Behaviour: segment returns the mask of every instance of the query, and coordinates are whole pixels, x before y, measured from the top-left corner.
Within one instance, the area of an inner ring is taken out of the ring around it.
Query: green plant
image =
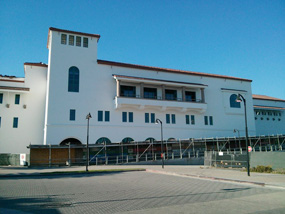
[[[256,167],[254,167],[250,169],[251,172],[255,172],[266,173],[272,173],[273,171],[272,166],[268,165],[268,166],[259,165]]]

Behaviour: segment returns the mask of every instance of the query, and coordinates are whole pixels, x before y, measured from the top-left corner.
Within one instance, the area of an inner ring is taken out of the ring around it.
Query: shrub
[[[251,168],[251,171],[254,172],[266,173],[270,173],[273,172],[272,166],[268,165],[268,166],[257,165],[259,166]]]

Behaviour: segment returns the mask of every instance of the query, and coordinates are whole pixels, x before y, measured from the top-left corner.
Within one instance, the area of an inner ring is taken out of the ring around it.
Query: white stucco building
[[[261,95],[253,95],[253,99],[255,118],[256,130],[256,134],[259,135],[285,134],[285,119],[284,115],[285,111],[285,100],[280,99],[272,97]]]
[[[240,135],[244,137],[244,104],[235,102],[236,94],[242,94],[247,101],[247,108],[249,135],[256,135],[256,126],[251,89],[251,80],[227,76],[138,65],[101,60],[97,60],[97,47],[100,36],[96,34],[90,34],[51,28],[48,34],[48,46],[49,54],[48,65],[40,63],[24,63],[25,78],[8,77],[0,76],[0,153],[28,153],[26,146],[30,144],[59,144],[69,142],[85,144],[87,126],[86,115],[90,112],[92,116],[90,120],[90,133],[89,144],[99,142],[103,138],[107,138],[112,142],[121,142],[131,138],[136,141],[143,141],[149,138],[160,139],[160,126],[154,123],[157,118],[163,122],[164,139],[173,138],[179,139],[232,136],[237,135],[232,131],[235,129],[240,130]]]

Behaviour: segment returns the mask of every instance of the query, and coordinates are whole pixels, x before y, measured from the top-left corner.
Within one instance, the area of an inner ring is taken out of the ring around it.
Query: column
[[[182,87],[182,101],[185,102],[186,101],[185,98],[185,87]]]
[[[120,95],[120,81],[119,80],[115,81],[117,82],[117,97],[121,96]]]
[[[165,100],[165,85],[162,85],[162,100]]]
[[[144,83],[140,83],[140,98],[144,98]]]
[[[205,99],[204,88],[201,88],[201,102],[204,103],[205,103]]]

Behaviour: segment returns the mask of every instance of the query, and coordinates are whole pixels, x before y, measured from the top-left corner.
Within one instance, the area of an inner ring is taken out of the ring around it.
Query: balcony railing
[[[137,107],[141,109],[149,107],[156,107],[160,109],[160,110],[173,109],[178,109],[181,111],[185,111],[192,110],[200,112],[204,112],[207,108],[207,104],[203,102],[202,101],[201,99],[185,100],[183,102],[182,98],[177,98],[174,100],[161,99],[163,98],[158,96],[157,97],[151,98],[140,97],[139,95],[134,96],[116,96],[115,99],[115,108],[120,108],[128,106]]]

